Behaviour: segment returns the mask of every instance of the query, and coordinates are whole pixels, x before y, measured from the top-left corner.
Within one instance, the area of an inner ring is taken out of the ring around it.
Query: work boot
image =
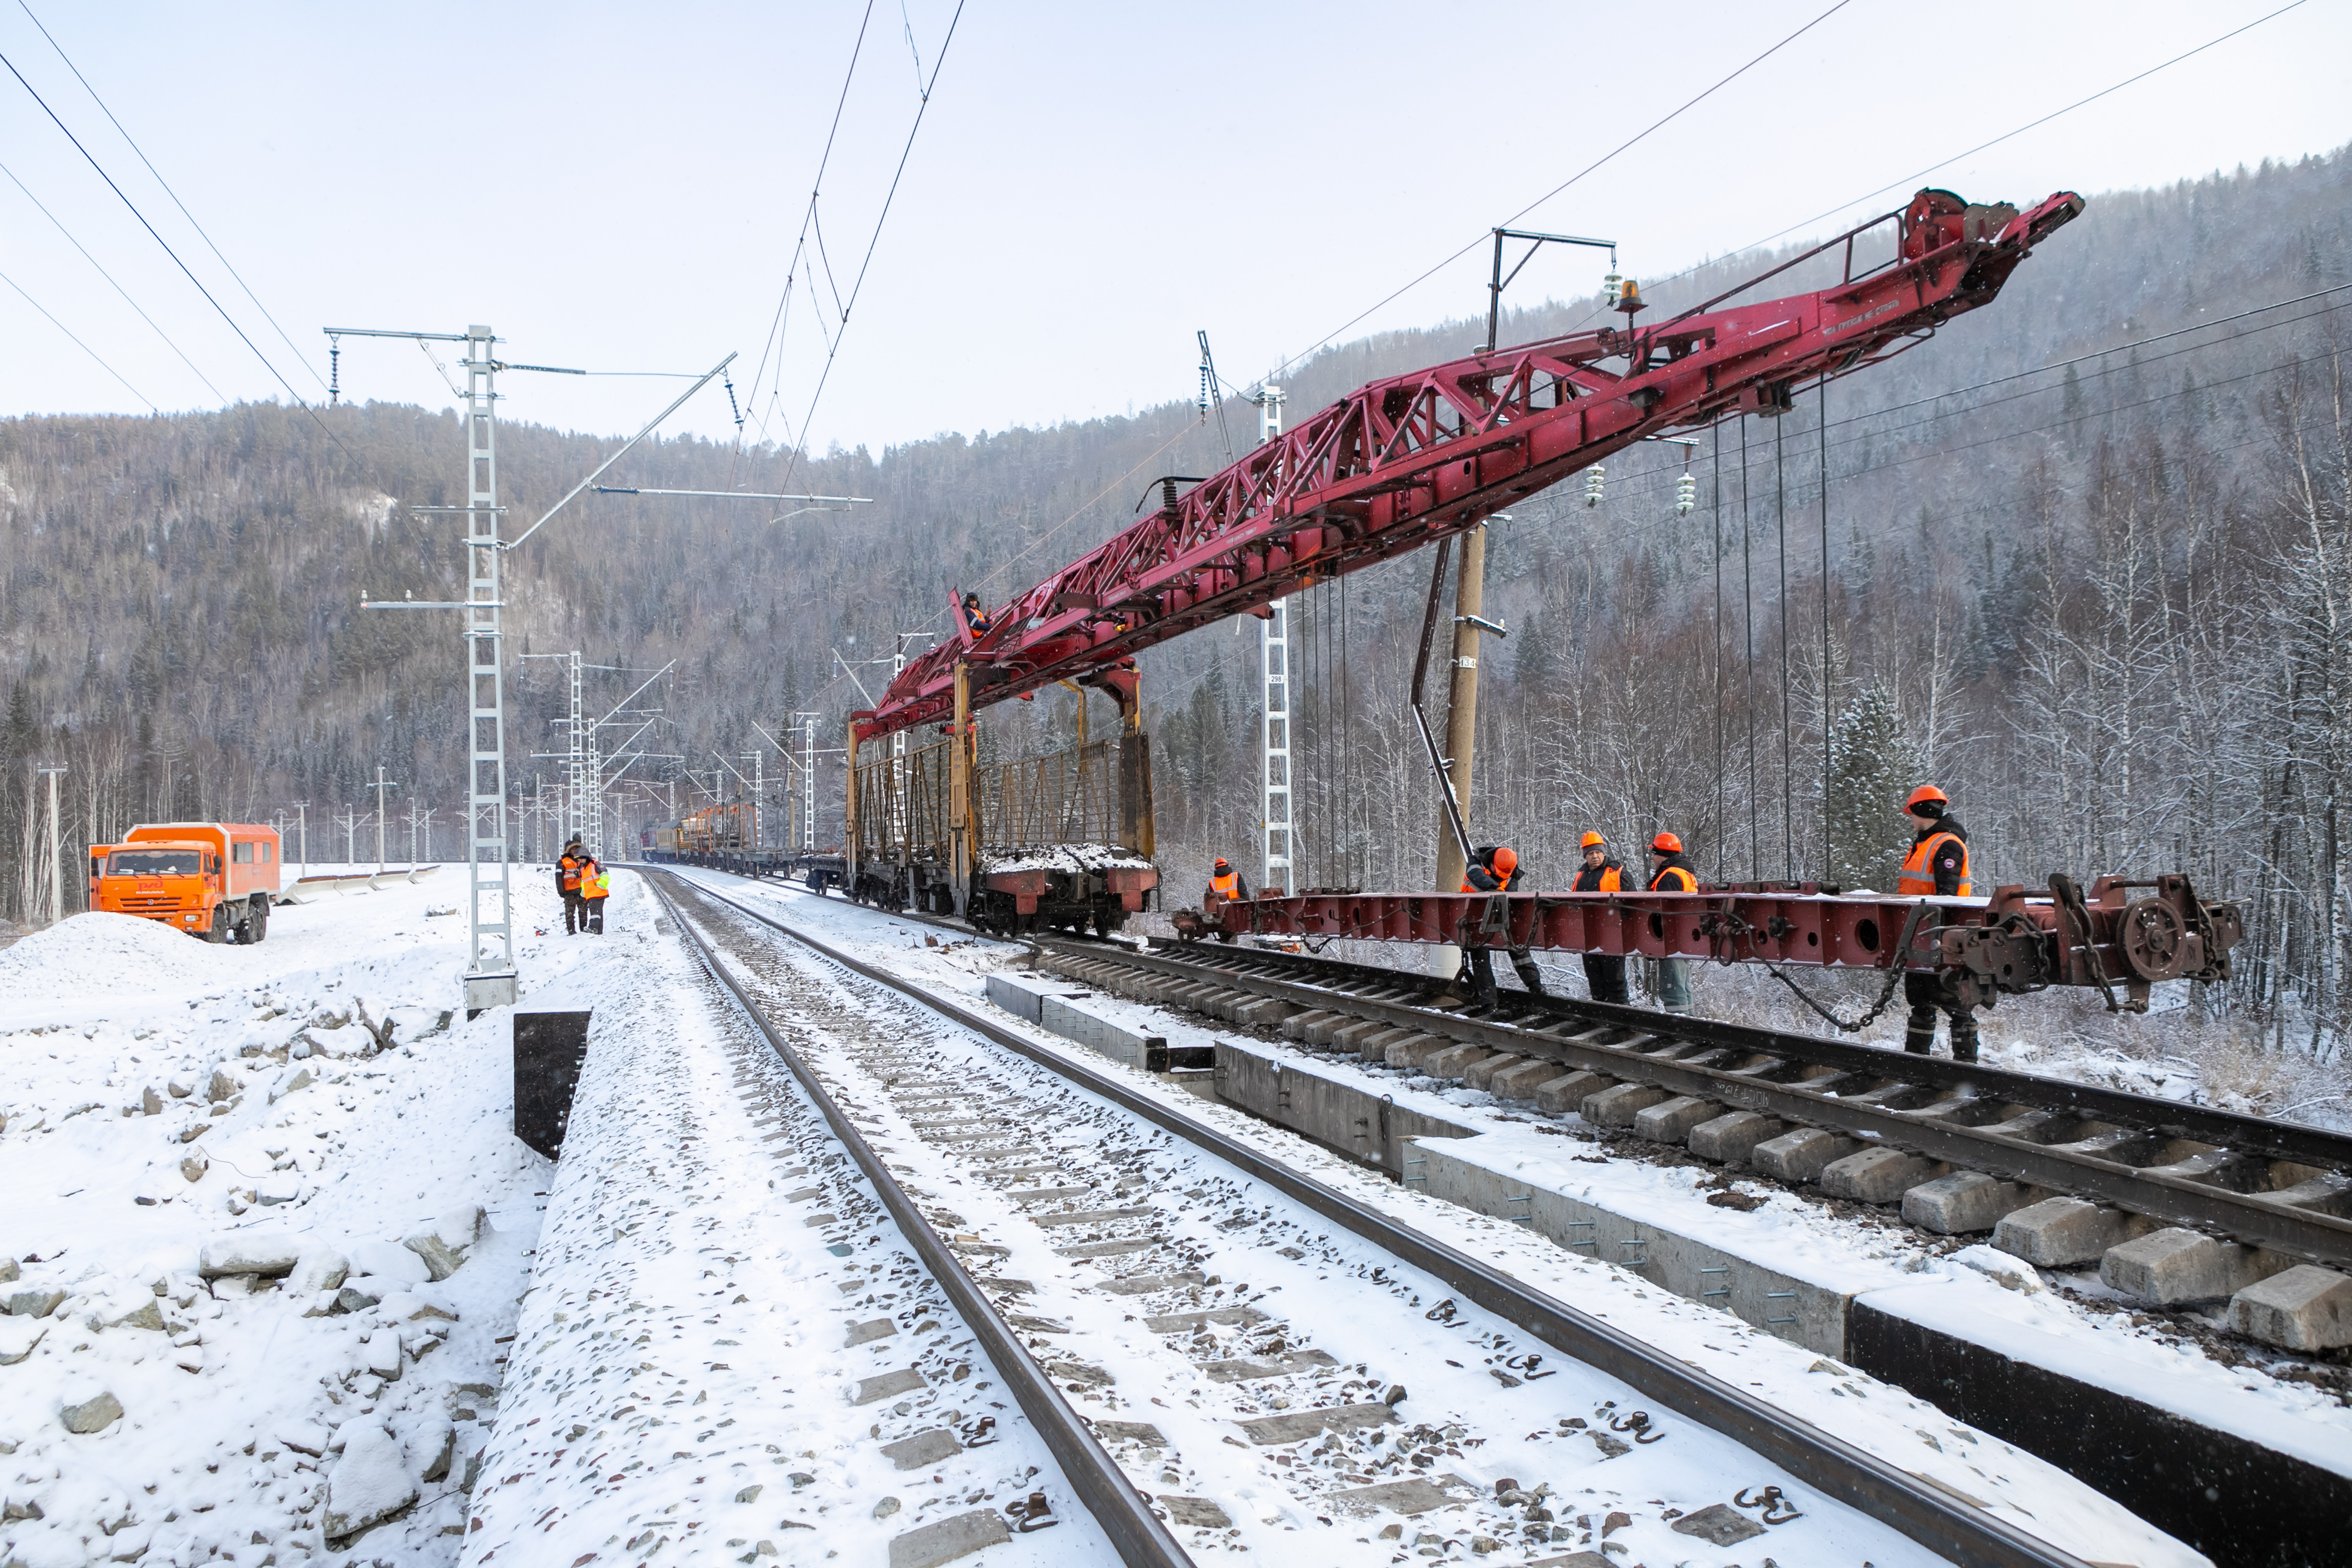
[[[1535,997],[1543,997],[1547,995],[1542,979],[1541,970],[1537,965],[1530,961],[1514,965],[1517,972],[1528,994]]]
[[[1979,1038],[1978,1023],[1972,1013],[1964,1011],[1954,1015],[1951,1020],[1950,1032],[1952,1060],[1956,1062],[1975,1063],[1978,1060]]]
[[[1904,1049],[1907,1054],[1930,1055],[1935,1038],[1937,1016],[1933,1009],[1913,1009],[1908,1018]]]

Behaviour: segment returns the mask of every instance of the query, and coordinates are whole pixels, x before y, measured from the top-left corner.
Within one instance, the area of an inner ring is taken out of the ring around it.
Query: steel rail
[[[1860,1137],[2030,1185],[2098,1199],[2169,1223],[2225,1231],[2242,1240],[2335,1265],[2352,1259],[2352,1218],[2291,1206],[2058,1145],[1922,1116],[1835,1092],[1864,1087],[1855,1080],[1895,1081],[1930,1094],[1967,1094],[1989,1103],[2014,1103],[2118,1124],[2137,1131],[2211,1144],[2241,1155],[2333,1167],[2352,1164],[2352,1142],[2325,1132],[2001,1070],[1619,1006],[1554,999],[1539,1009],[1546,1027],[1533,1028],[1431,1008],[1423,998],[1365,996],[1266,973],[1279,955],[1185,957],[1047,939],[1047,953],[1201,979],[1306,1007],[1349,1013],[1561,1064]],[[1837,1078],[1782,1083],[1759,1075],[1791,1062],[1832,1066]],[[1695,1047],[1763,1058],[1742,1068],[1675,1058],[1664,1052]],[[1368,967],[1360,976],[1367,987],[1417,989],[1418,977]],[[1596,1038],[1614,1030],[1625,1036],[1615,1042]]]
[[[706,972],[717,980],[808,1093],[832,1130],[873,1186],[901,1233],[966,1322],[1055,1459],[1082,1505],[1098,1522],[1127,1568],[1195,1568],[1194,1563],[1040,1366],[953,1253],[939,1237],[880,1157],[825,1090],[806,1061],[777,1032],[686,917],[661,877],[647,878]],[[681,878],[711,901],[749,915],[740,904]]]
[[[1623,1382],[1645,1396],[1751,1450],[1821,1492],[1883,1522],[1962,1568],[2088,1568],[2082,1560],[1950,1496],[1873,1454],[1644,1343],[1316,1180],[1109,1076],[1040,1045],[956,1001],[924,990],[808,933],[699,883],[703,894],[789,937],[852,973],[866,978],[1193,1144],[1443,1283],[1476,1306],[1506,1319],[1560,1352]]]

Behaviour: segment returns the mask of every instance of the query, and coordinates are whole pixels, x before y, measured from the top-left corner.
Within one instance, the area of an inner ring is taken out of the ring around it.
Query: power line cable
[[[805,254],[811,225],[845,110],[846,100],[870,22],[874,0],[869,0],[864,11],[814,179],[800,232],[758,367],[746,394],[756,404],[759,383],[764,377],[772,350],[775,356],[778,380],[770,399],[772,415],[775,399],[781,395],[782,339],[789,328],[788,308],[801,260]],[[735,454],[740,458],[741,439],[740,431]],[[766,420],[762,418],[761,434],[765,440]],[[733,483],[733,467],[730,462],[730,486]]]
[[[846,303],[840,308],[838,329],[834,336],[809,406],[801,423],[800,438],[793,448],[782,487],[789,489],[810,436],[811,425],[848,325],[849,315],[856,304],[915,141],[926,116],[937,78],[943,67],[960,20],[964,3],[960,0],[933,65],[929,87],[926,88],[862,262]]]
[[[326,384],[296,345],[177,195],[121,123],[29,7],[27,0],[19,0],[19,5],[121,136],[233,278],[304,366],[322,386]]]
[[[5,56],[0,53],[0,59],[62,131],[192,283],[292,398],[345,455],[357,464],[358,459],[270,361],[140,211],[134,204]]]
[[[2056,110],[2052,111],[1967,151],[1928,164],[1912,174],[1848,200],[1749,244],[1726,253],[1727,257],[1743,255],[1893,190],[1900,189],[1925,176],[2063,116],[2190,58],[2302,5],[2306,0],[2292,0],[2292,3]],[[1655,280],[1651,288],[1690,277],[1719,258],[1709,258]],[[1593,308],[1570,329],[1573,332],[1610,308],[1604,305]]]
[[[68,329],[12,278],[0,272],[0,281],[4,281],[54,326],[142,401],[147,402],[152,412],[160,415],[161,410],[107,361]]]
[[[0,164],[0,173],[5,173],[20,191],[58,230],[173,350],[224,405],[230,400],[211,382],[178,345],[75,236],[5,164]]]
[[[1846,6],[1852,0],[1840,0],[1784,37],[1506,219],[1505,227],[1544,204],[1775,54]],[[1269,374],[1280,373],[1489,240],[1490,231],[1478,235],[1408,282],[1296,354],[1277,364]]]

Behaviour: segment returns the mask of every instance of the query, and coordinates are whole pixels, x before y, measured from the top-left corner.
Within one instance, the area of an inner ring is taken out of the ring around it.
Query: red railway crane
[[[1507,507],[1649,436],[1745,412],[1772,416],[1791,407],[1797,386],[1875,364],[1917,345],[1950,319],[1990,303],[2035,246],[2084,210],[2081,197],[2063,191],[2023,211],[1927,189],[1907,204],[1680,314],[1641,327],[1639,293],[1628,288],[1622,325],[1479,354],[1362,386],[1179,497],[1170,480],[1159,509],[990,613],[978,632],[952,602],[954,634],[901,672],[875,708],[852,714],[853,746],[920,725],[959,720],[976,708],[1070,681],[1108,691],[1135,722],[1137,652],[1236,613],[1255,612],[1307,584],[1451,539]],[[2137,1009],[2160,979],[2223,979],[2242,927],[2234,906],[2206,903],[2178,875],[2143,883],[2102,877],[2088,893],[2055,875],[2047,896],[2002,886],[1990,898],[1908,901],[1825,894],[1811,884],[1763,884],[1679,894],[1324,894],[1236,901],[1179,921],[1181,935],[1382,940],[1935,973],[1962,1007],[1990,1006],[1997,994],[2062,985],[2124,988]],[[1758,302],[1727,305],[1772,277],[1843,246],[1843,274],[1836,287]],[[1897,225],[1894,256],[1856,273],[1854,241],[1888,222]]]
[[[1735,411],[1773,414],[1790,407],[1797,385],[1882,361],[1917,344],[1949,319],[1989,303],[2035,246],[2084,210],[2080,196],[2062,192],[2022,212],[2008,204],[1975,205],[1932,188],[1908,203],[1683,313],[1641,327],[1637,292],[1620,303],[1627,324],[1472,356],[1360,387],[1179,497],[1168,481],[1161,507],[988,615],[988,630],[975,636],[960,612],[951,635],[898,674],[875,708],[851,716],[857,742],[954,717],[957,668],[963,667],[972,709],[1070,680],[1108,691],[1133,716],[1135,653],[1235,613],[1257,612],[1304,585],[1449,539],[1526,497],[1656,433],[1706,424]],[[1845,275],[1833,288],[1717,308],[1773,276],[1843,246]],[[1894,257],[1856,275],[1854,241],[1891,221],[1898,229]]]

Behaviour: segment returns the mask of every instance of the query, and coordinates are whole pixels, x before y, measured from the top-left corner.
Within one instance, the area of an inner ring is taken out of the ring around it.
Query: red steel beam
[[[2229,952],[2243,935],[2236,905],[2200,900],[2185,877],[2165,876],[2144,883],[2103,877],[2084,895],[2072,888],[2029,896],[2021,886],[2001,886],[1990,898],[1905,898],[1822,894],[1811,883],[1715,886],[1690,893],[1339,893],[1213,902],[1200,916],[1178,914],[1179,935],[1395,942],[1625,956],[1671,957],[1797,967],[1895,968],[1945,977],[1959,1000],[1983,1006],[1996,994],[2062,986],[2121,988],[2144,1008],[2148,985],[2160,979],[2227,979]]]
[[[1990,302],[2036,244],[2083,211],[2081,197],[2060,192],[2028,210],[1969,204],[1946,191],[1923,190],[1911,203],[1764,275],[1844,246],[1847,277],[1832,289],[1716,309],[1762,277],[1692,311],[1641,328],[1629,309],[1625,325],[1486,353],[1366,385],[1305,420],[992,612],[988,632],[975,638],[957,615],[956,632],[901,671],[875,708],[851,716],[859,742],[952,716],[954,666],[969,663],[974,708],[1066,681],[1114,685],[1138,651],[1238,612],[1255,612],[1308,582],[1361,569],[1454,535],[1562,478],[1662,430],[1703,426],[1738,410],[1773,415],[1789,407],[1797,383],[1843,373],[1916,346],[1946,320]],[[1891,221],[1898,227],[1895,258],[1853,277],[1853,237]]]

